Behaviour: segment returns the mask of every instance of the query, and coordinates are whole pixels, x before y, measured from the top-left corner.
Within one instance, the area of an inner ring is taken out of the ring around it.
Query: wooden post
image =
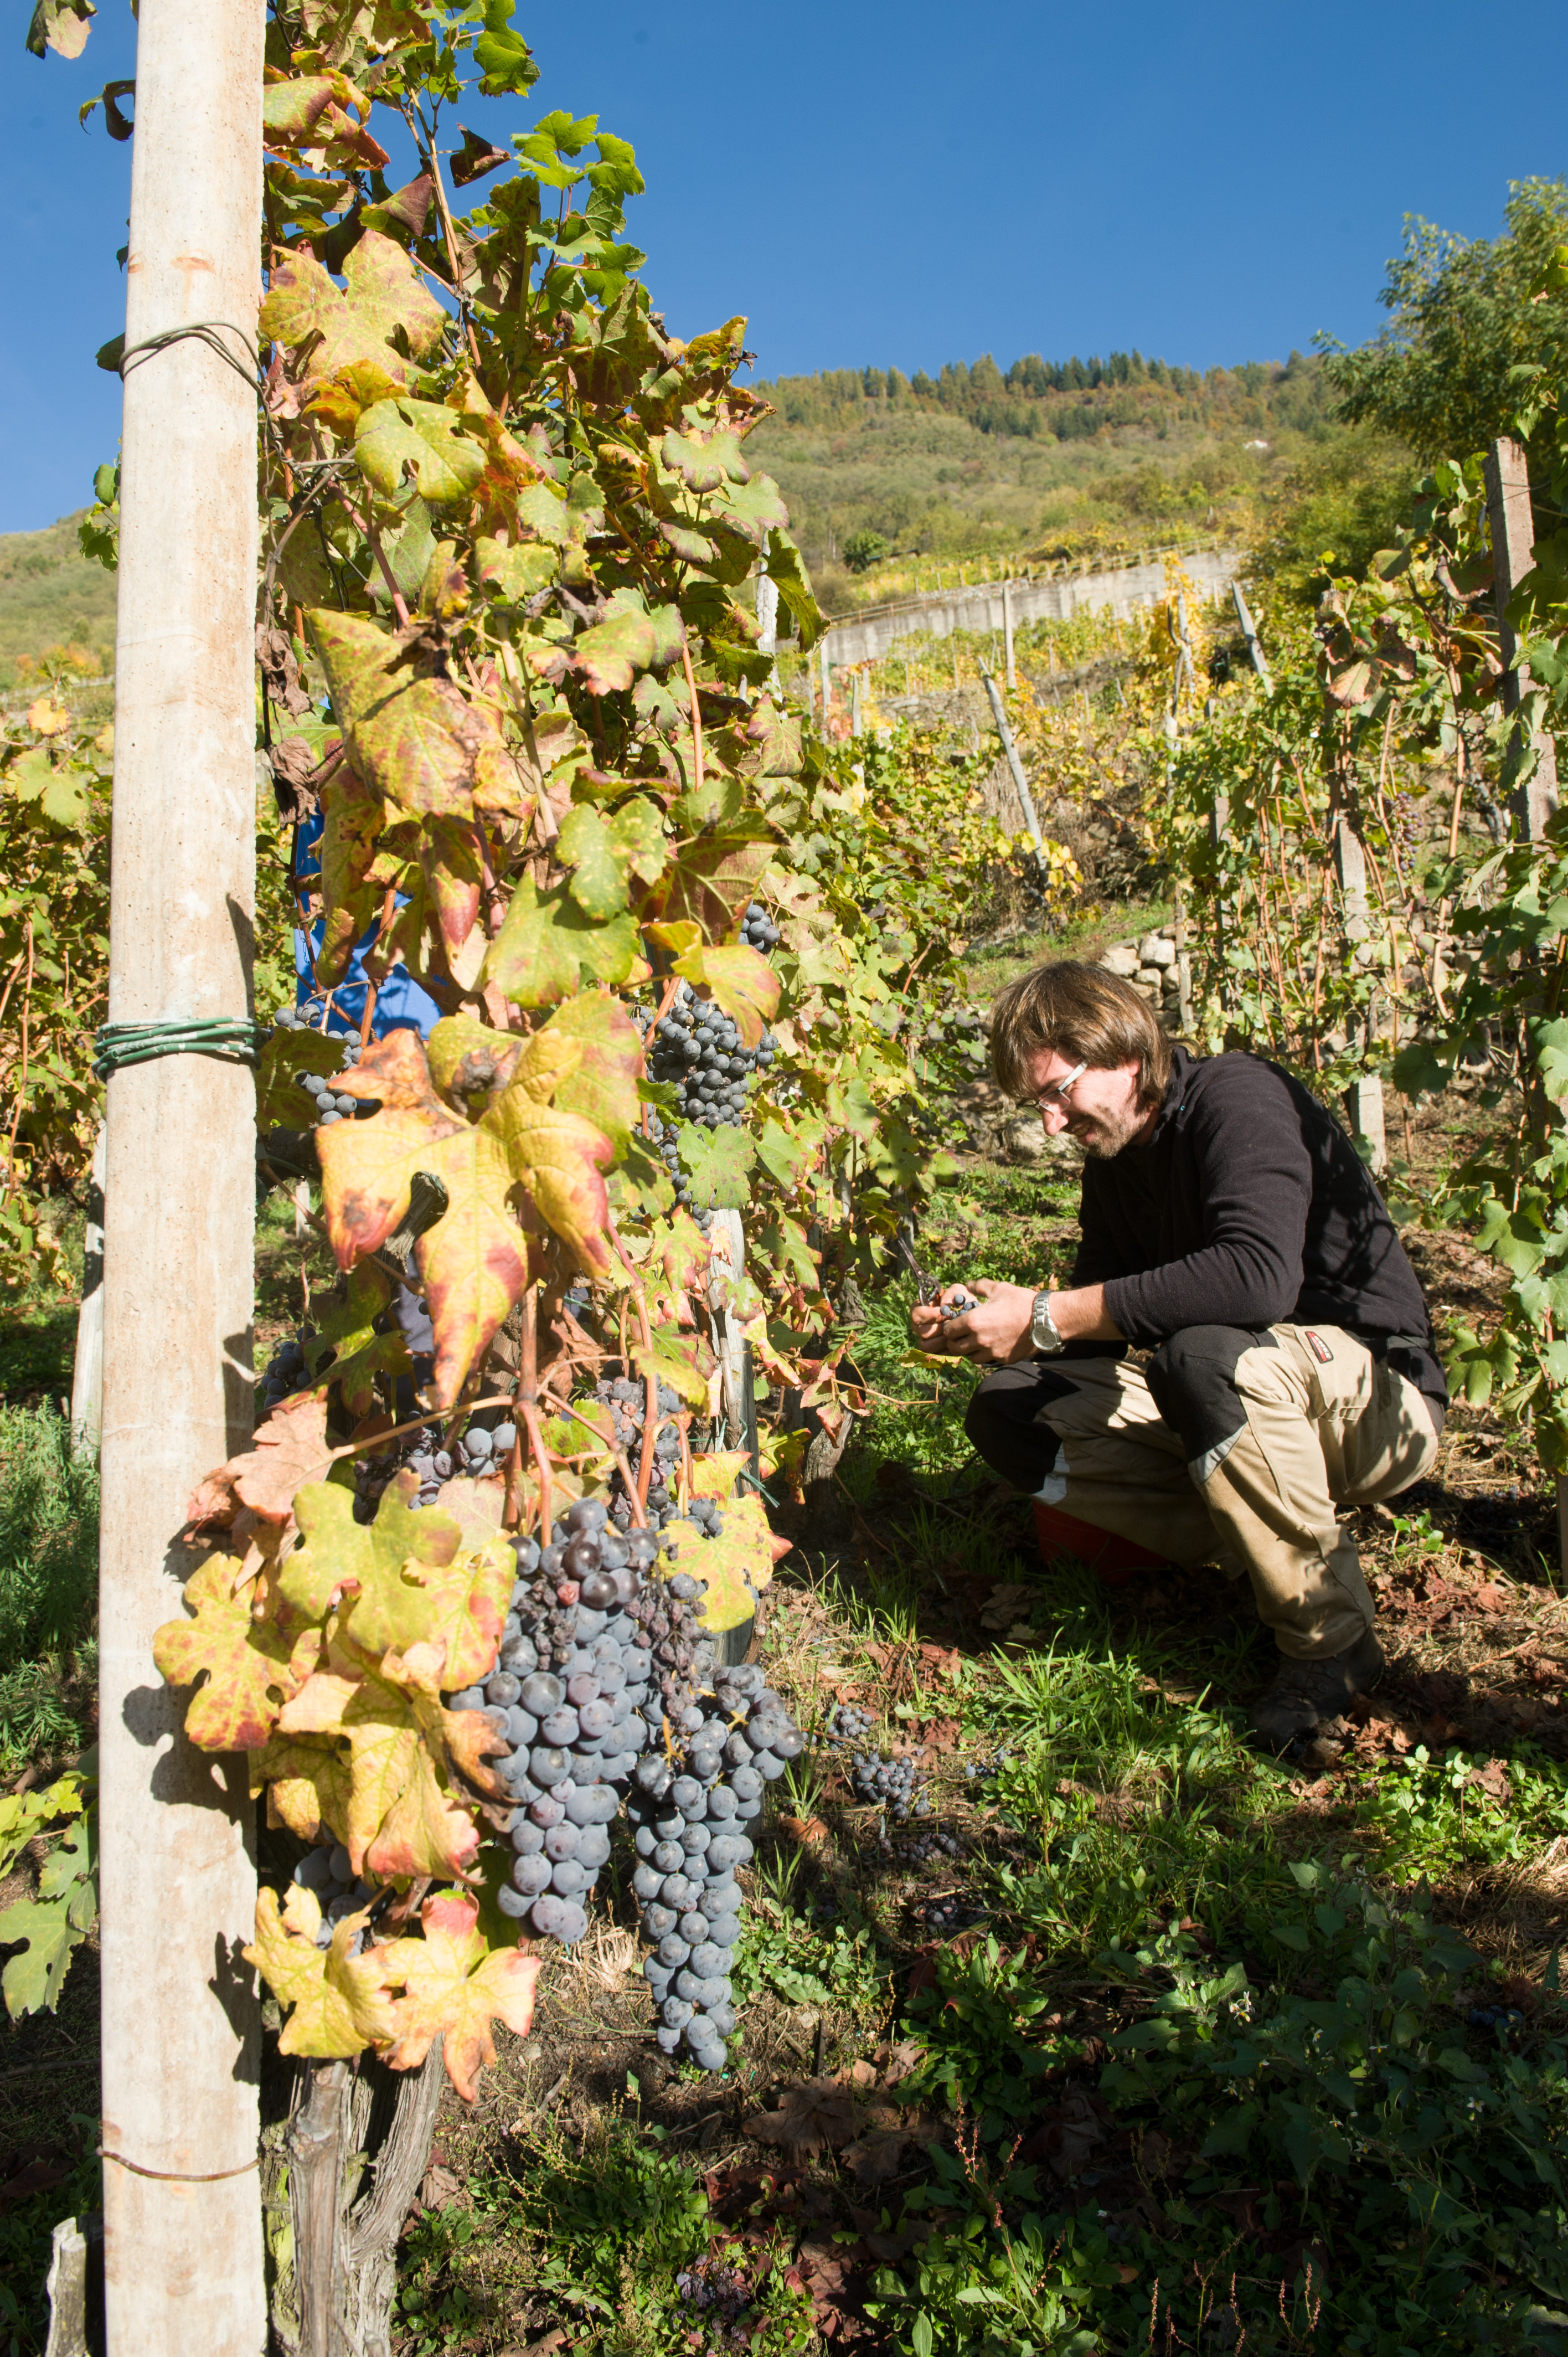
[[[1272,690],[1272,673],[1263,652],[1254,622],[1239,581],[1232,584],[1232,597],[1237,617],[1246,640],[1249,655],[1255,672],[1262,680],[1266,690]]]
[[[1004,673],[1006,689],[1011,694],[1016,688],[1014,618],[1009,583],[1004,581],[1003,587],[1003,605],[1004,655]]]
[[[100,1123],[91,1167],[85,1230],[82,1294],[78,1320],[71,1400],[71,1448],[73,1456],[95,1454],[99,1447],[102,1415],[103,1259],[104,1183],[106,1166],[106,1127]]]
[[[1033,843],[1036,863],[1043,882],[1048,882],[1048,871],[1045,858],[1042,834],[1027,780],[994,678],[985,667],[982,666],[982,677],[1012,777]]]
[[[1515,714],[1531,685],[1528,666],[1516,662],[1517,637],[1506,612],[1514,589],[1533,565],[1533,527],[1526,451],[1508,436],[1494,441],[1485,468],[1494,564],[1494,589],[1504,671],[1502,689],[1505,710]],[[1559,802],[1555,744],[1549,732],[1532,731],[1530,745],[1535,757],[1533,772],[1509,800],[1517,833],[1526,840],[1540,840]]]
[[[1336,867],[1341,892],[1346,936],[1358,947],[1370,937],[1365,852],[1348,813],[1342,809],[1336,815],[1334,844]],[[1379,1075],[1364,1075],[1351,1083],[1345,1095],[1346,1113],[1354,1136],[1369,1149],[1368,1161],[1374,1174],[1380,1175],[1387,1169],[1387,1158],[1382,1084]],[[1369,1031],[1373,1019],[1369,1012]]]
[[[107,2336],[115,2357],[260,2357],[266,2328],[258,2169],[260,2022],[255,1976],[240,1952],[254,1936],[254,1813],[244,1760],[198,1752],[182,1732],[187,1696],[165,1687],[152,1663],[153,1631],[181,1611],[181,1584],[202,1554],[179,1539],[195,1483],[248,1442],[252,1426],[253,1078],[247,1065],[185,1052],[115,1071],[107,1084],[101,1624],[102,2041]],[[257,398],[251,370],[259,300],[264,0],[141,0],[127,274],[108,1017],[113,1024],[244,1017],[251,1014],[254,867],[254,631],[257,540]],[[237,367],[193,336],[136,356],[138,345],[199,322],[218,322]]]

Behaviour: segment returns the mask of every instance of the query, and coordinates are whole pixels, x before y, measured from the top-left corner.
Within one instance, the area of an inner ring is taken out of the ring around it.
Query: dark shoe
[[[1260,1741],[1272,1750],[1282,1751],[1294,1739],[1311,1733],[1320,1722],[1340,1717],[1353,1696],[1374,1686],[1384,1667],[1384,1654],[1374,1634],[1369,1630],[1352,1647],[1337,1654],[1305,1660],[1285,1660],[1270,1688],[1251,1707],[1248,1717]]]

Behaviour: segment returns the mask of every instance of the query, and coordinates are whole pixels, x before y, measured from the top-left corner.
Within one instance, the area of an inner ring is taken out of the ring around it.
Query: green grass
[[[50,1405],[0,1408],[0,1774],[10,1774],[30,1760],[75,1751],[86,1740],[94,1670],[98,1558],[98,1478],[95,1459],[71,1456],[69,1422]]]

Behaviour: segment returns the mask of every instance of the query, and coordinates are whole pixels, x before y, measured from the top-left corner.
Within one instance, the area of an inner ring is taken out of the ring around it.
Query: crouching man
[[[1104,1574],[1167,1561],[1245,1574],[1283,1658],[1273,1684],[1250,1714],[1260,1739],[1278,1749],[1340,1711],[1384,1666],[1357,1550],[1336,1509],[1395,1497],[1434,1462],[1447,1401],[1423,1293],[1376,1187],[1344,1133],[1308,1091],[1273,1065],[1242,1052],[1198,1060],[1169,1043],[1141,996],[1100,968],[1063,962],[1034,970],[1002,994],[993,1011],[993,1062],[1000,1086],[1083,1146],[1079,1246],[1069,1287],[1057,1292],[982,1281],[913,1314],[920,1341],[995,1367],[973,1395],[967,1429],[980,1455],[1035,1501],[1043,1547],[1086,1557]],[[1126,1345],[1152,1355],[1129,1364]]]

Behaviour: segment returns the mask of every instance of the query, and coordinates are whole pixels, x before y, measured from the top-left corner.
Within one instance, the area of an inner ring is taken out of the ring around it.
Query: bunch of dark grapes
[[[770,1034],[765,1031],[757,1049],[747,1049],[736,1024],[714,1003],[697,999],[683,983],[668,1014],[652,1028],[648,1048],[648,1070],[650,1080],[675,1084],[680,1118],[712,1128],[738,1125],[744,1116],[747,1092],[757,1071],[771,1066],[776,1049]]]
[[[338,1922],[368,1906],[375,1894],[375,1887],[354,1877],[347,1846],[330,1842],[311,1847],[295,1867],[292,1881],[314,1891],[322,1908],[322,1919],[315,1943],[319,1949],[328,1948]],[[355,1935],[350,1953],[359,1953],[363,1937],[362,1932]]]
[[[965,1781],[982,1783],[991,1781],[1012,1763],[1015,1756],[1012,1748],[1001,1747],[993,1753],[982,1756],[964,1764]]]
[[[912,1759],[898,1759],[873,1750],[855,1750],[850,1760],[851,1783],[858,1798],[887,1809],[896,1823],[905,1823],[910,1815],[924,1816],[930,1814],[931,1802],[922,1791],[917,1798],[917,1770]],[[865,1743],[874,1725],[871,1714],[855,1706],[841,1704],[834,1708],[825,1729],[825,1740],[836,1748],[848,1748]]]
[[[700,1620],[702,1582],[680,1570],[637,1605],[660,1665],[660,1743],[638,1768],[628,1806],[639,1860],[632,1882],[653,1952],[643,1964],[659,2012],[658,2042],[670,2054],[682,2050],[703,2070],[720,2070],[735,2021],[730,1969],[742,1901],[735,1874],[754,1854],[745,1828],[761,1813],[765,1788],[800,1750],[803,1739],[781,1700],[750,1664],[714,1669],[714,1648]]]
[[[368,1117],[376,1108],[334,1087],[335,1080],[359,1064],[362,1045],[357,1037],[347,1035],[335,1039],[342,1055],[338,1075],[326,1077],[304,1071],[295,1073],[295,1082],[314,1102],[317,1115],[317,1126],[325,1126],[346,1118]],[[274,1017],[277,1029],[306,1033],[316,1028],[297,1007],[285,1007]]]
[[[650,1640],[632,1609],[659,1549],[656,1534],[641,1530],[623,1538],[610,1526],[603,1501],[584,1500],[570,1507],[560,1536],[542,1549],[534,1538],[513,1541],[519,1569],[495,1672],[483,1684],[455,1695],[452,1708],[484,1710],[498,1738],[491,1764],[515,1807],[510,1832],[514,1862],[499,1904],[536,1934],[573,1944],[586,1930],[585,1900],[609,1853],[608,1827],[619,1811],[619,1791],[650,1740],[650,1696],[655,1670]]]
[[[922,1791],[917,1798],[917,1770],[912,1758],[897,1759],[876,1752],[857,1754],[851,1762],[851,1781],[858,1799],[884,1807],[896,1823],[904,1824],[911,1814],[921,1816],[930,1813],[931,1803]]]
[[[966,1854],[965,1846],[957,1835],[936,1828],[924,1828],[908,1838],[902,1846],[901,1854],[908,1863],[921,1865],[944,1857],[958,1860]]]
[[[639,1472],[647,1409],[647,1381],[613,1370],[618,1362],[608,1361],[595,1385],[593,1399],[610,1412],[616,1443],[636,1476]],[[680,1516],[680,1509],[674,1491],[681,1453],[681,1434],[675,1423],[662,1422],[654,1440],[654,1462],[646,1509],[649,1525],[659,1530]],[[632,1504],[618,1472],[613,1480],[609,1516],[620,1533],[629,1532],[632,1521]],[[660,1384],[656,1394],[660,1417],[669,1418],[681,1410],[681,1397],[671,1386]]]
[[[256,1389],[256,1422],[262,1422],[284,1400],[308,1386],[312,1380],[302,1345],[313,1336],[314,1329],[304,1328],[281,1341],[274,1350]]]
[[[781,937],[779,930],[772,922],[761,904],[753,901],[747,908],[740,928],[739,937],[742,942],[762,952],[768,952],[777,946]]]

